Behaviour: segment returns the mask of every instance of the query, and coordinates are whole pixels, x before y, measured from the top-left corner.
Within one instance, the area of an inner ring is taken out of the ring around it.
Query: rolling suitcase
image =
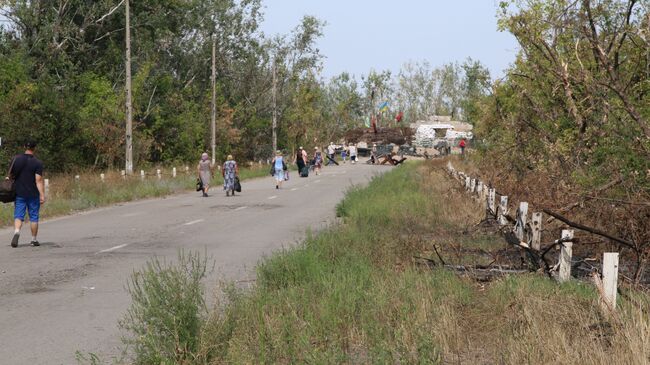
[[[300,172],[300,177],[308,177],[309,173],[309,168],[310,167],[306,166],[302,168]]]

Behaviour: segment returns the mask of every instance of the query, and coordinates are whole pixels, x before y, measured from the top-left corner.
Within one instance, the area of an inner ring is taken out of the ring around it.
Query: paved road
[[[23,229],[20,246],[12,249],[9,244],[13,231],[7,228],[0,233],[0,259],[0,364],[75,364],[75,351],[95,353],[107,361],[118,354],[121,338],[117,323],[131,302],[124,288],[130,274],[141,267],[152,256],[175,258],[179,248],[208,252],[217,264],[207,283],[213,288],[222,279],[247,283],[254,277],[253,268],[260,258],[276,250],[290,246],[302,238],[308,228],[318,229],[334,220],[334,208],[350,185],[364,184],[374,175],[389,168],[350,164],[324,169],[322,175],[301,179],[294,173],[291,180],[280,191],[275,189],[270,178],[244,182],[242,195],[228,198],[220,190],[208,198],[200,198],[197,193],[179,195],[167,198],[130,203],[43,222],[40,237],[43,246],[37,248],[26,245],[29,240],[28,230]]]

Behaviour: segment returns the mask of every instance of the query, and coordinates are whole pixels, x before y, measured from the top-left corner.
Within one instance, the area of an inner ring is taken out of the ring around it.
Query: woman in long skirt
[[[209,155],[206,153],[201,154],[201,159],[197,167],[198,176],[201,181],[203,188],[202,192],[204,197],[208,197],[208,191],[210,187],[212,172],[213,167],[209,159]]]
[[[222,170],[222,174],[224,181],[224,189],[226,192],[226,196],[230,196],[230,194],[235,195],[235,180],[239,173],[238,166],[232,155],[227,155],[227,161],[223,165]]]

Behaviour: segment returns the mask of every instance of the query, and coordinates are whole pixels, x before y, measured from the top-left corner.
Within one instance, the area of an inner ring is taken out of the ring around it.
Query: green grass
[[[298,248],[275,254],[258,265],[256,286],[251,290],[238,289],[233,285],[226,288],[217,306],[202,318],[195,352],[184,362],[194,364],[435,364],[462,363],[483,364],[610,363],[644,364],[650,361],[650,320],[645,312],[650,299],[646,294],[636,293],[621,301],[621,309],[615,317],[600,311],[595,290],[588,283],[572,282],[560,285],[540,275],[533,274],[504,278],[488,284],[478,283],[441,268],[432,269],[417,265],[413,256],[428,256],[434,243],[447,255],[457,246],[486,249],[504,247],[499,237],[466,232],[481,218],[482,213],[472,200],[453,189],[453,183],[432,164],[407,164],[372,180],[367,188],[352,189],[336,210],[343,224],[307,238]],[[174,353],[161,348],[160,353]]]
[[[126,202],[149,198],[157,198],[195,189],[196,179],[195,174],[179,173],[175,179],[168,176],[159,179],[154,176],[149,176],[143,181],[138,175],[124,180],[119,176],[119,172],[114,171],[106,174],[106,180],[102,183],[99,178],[99,173],[81,175],[78,183],[72,174],[58,175],[50,178],[51,187],[49,195],[41,210],[41,216],[46,219],[52,217],[71,214],[75,212]],[[268,172],[267,167],[257,167],[253,168],[241,168],[239,177],[243,180],[266,176]],[[13,204],[0,204],[0,225],[13,225]],[[224,181],[217,171],[213,180],[213,187],[220,188]]]

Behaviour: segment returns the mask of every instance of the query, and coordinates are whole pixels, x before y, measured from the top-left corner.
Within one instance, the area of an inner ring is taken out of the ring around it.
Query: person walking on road
[[[235,197],[235,180],[239,175],[239,171],[238,166],[232,155],[228,155],[227,160],[223,165],[222,170],[222,174],[224,182],[223,186],[226,192],[226,196],[230,196],[230,194]]]
[[[314,170],[316,175],[319,175],[322,167],[323,159],[322,153],[318,147],[315,147],[314,160]]]
[[[350,159],[352,164],[355,164],[357,160],[357,147],[352,143],[350,143],[349,146]]]
[[[462,138],[459,143],[459,146],[461,150],[461,155],[464,155],[465,153],[465,149],[466,145],[465,138]]]
[[[330,142],[330,143],[327,148],[327,153],[328,157],[329,157],[326,165],[328,166],[335,163],[335,147],[333,142]]]
[[[201,156],[201,159],[197,167],[198,175],[202,185],[202,193],[203,197],[208,197],[208,192],[210,185],[212,174],[213,166],[211,162],[207,153],[203,153]]]
[[[280,150],[278,150],[275,157],[272,162],[274,170],[274,176],[276,183],[276,189],[280,189],[285,178],[285,172],[287,169],[286,163],[284,161],[282,153]]]
[[[18,247],[20,232],[27,212],[29,214],[29,218],[32,237],[30,243],[34,246],[40,246],[37,238],[39,222],[39,214],[41,205],[45,203],[44,183],[43,174],[43,163],[34,156],[36,145],[36,141],[28,141],[25,145],[26,151],[21,155],[15,156],[10,170],[10,174],[15,180],[16,199],[14,209],[14,235],[11,241],[11,247]]]
[[[296,157],[296,163],[298,170],[299,174],[303,170],[307,163],[306,158],[306,152],[304,151],[302,146],[300,146],[297,152]]]
[[[347,155],[347,148],[344,143],[341,153],[341,157],[344,164],[346,163]]]

